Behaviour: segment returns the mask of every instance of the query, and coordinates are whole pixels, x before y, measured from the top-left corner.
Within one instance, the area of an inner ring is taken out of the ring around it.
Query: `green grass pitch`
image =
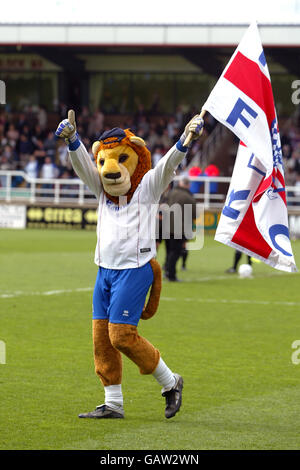
[[[93,262],[95,234],[81,231],[0,230],[0,339],[6,343],[6,364],[0,364],[0,449],[96,449],[100,450],[171,449],[300,449],[300,366],[292,363],[292,343],[300,338],[300,275],[280,272],[263,264],[254,264],[254,278],[241,280],[235,275],[223,274],[232,262],[233,250],[214,241],[212,237],[206,237],[203,250],[189,252],[188,270],[178,274],[184,282],[175,284],[164,282],[159,310],[153,319],[140,322],[139,332],[157,346],[170,368],[184,376],[183,404],[179,413],[171,420],[164,419],[164,402],[158,385],[152,376],[141,376],[136,366],[124,357],[123,393],[126,419],[122,420],[80,420],[77,413],[90,411],[103,402],[102,386],[93,369],[91,326],[91,307],[92,291],[97,269]],[[296,260],[300,260],[300,241],[292,243]],[[163,260],[164,246],[159,250],[159,260]]]

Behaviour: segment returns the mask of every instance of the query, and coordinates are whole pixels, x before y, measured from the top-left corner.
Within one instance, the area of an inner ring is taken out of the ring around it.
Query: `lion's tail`
[[[162,284],[162,273],[160,265],[154,257],[150,262],[153,272],[154,279],[151,288],[149,297],[147,303],[144,307],[141,317],[143,319],[148,319],[152,317],[156,313],[159,303]]]

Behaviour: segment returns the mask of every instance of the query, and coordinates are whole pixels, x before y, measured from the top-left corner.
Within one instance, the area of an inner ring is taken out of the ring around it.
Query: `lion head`
[[[103,133],[93,145],[92,150],[95,159],[102,184],[107,197],[115,203],[118,203],[119,196],[126,196],[128,203],[144,175],[151,169],[151,155],[145,144],[144,140],[136,136],[128,129],[114,128]]]

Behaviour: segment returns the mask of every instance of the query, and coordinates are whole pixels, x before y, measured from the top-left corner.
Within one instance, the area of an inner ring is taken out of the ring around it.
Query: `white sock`
[[[171,389],[175,386],[176,380],[173,373],[172,372],[161,358],[160,359],[158,365],[154,372],[152,374],[160,385],[163,386],[163,391],[166,391]]]
[[[121,407],[123,408],[123,397],[122,393],[121,384],[118,385],[104,386],[105,396],[105,404],[114,409],[117,409]]]

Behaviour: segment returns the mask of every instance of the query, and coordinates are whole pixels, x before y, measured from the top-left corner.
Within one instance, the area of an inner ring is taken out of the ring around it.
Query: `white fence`
[[[0,171],[0,200],[7,202],[12,202],[21,201],[33,203],[40,202],[49,202],[57,204],[66,203],[72,203],[80,205],[90,203],[94,205],[97,202],[95,197],[84,184],[80,179],[45,179],[41,178],[31,179],[24,171]],[[25,184],[24,183],[20,186],[15,186],[15,181],[24,180]]]
[[[10,202],[41,203],[84,205],[90,205],[95,206],[97,202],[95,197],[84,184],[80,179],[41,179],[43,178],[31,179],[24,171],[0,171],[0,201]],[[199,182],[201,189],[195,195],[198,201],[203,203],[205,209],[212,208],[221,208],[224,204],[231,177],[214,177],[200,176],[189,178],[191,182]],[[286,187],[288,205],[296,209],[300,209],[300,186]],[[16,181],[19,182],[20,180],[24,183],[20,186],[16,186]],[[218,188],[211,188],[215,182]],[[175,177],[176,181],[180,177]]]

